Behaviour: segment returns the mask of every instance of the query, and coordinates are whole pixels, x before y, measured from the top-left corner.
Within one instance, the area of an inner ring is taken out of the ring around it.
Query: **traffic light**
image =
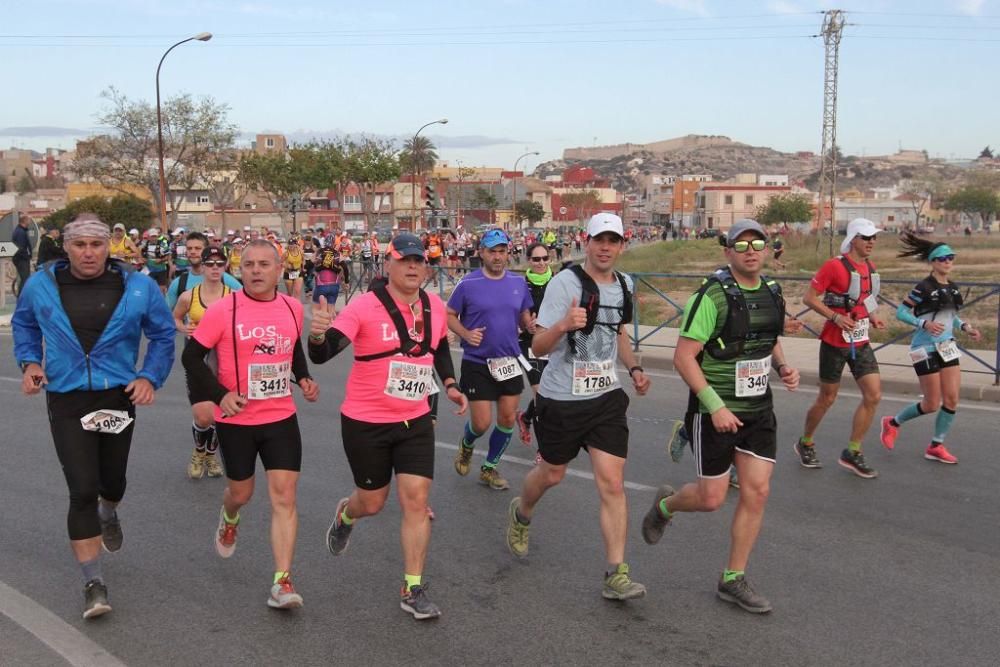
[[[425,185],[425,207],[429,209],[435,210],[439,208],[439,200],[434,185],[430,183]]]

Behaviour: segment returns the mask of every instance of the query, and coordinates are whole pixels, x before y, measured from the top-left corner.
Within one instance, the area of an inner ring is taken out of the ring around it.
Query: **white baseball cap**
[[[613,213],[603,212],[595,214],[591,217],[587,225],[587,236],[593,238],[604,232],[613,232],[624,239],[624,233],[623,224],[621,218]]]
[[[845,254],[849,252],[851,243],[856,236],[873,236],[884,230],[876,228],[875,224],[871,220],[864,218],[856,218],[849,223],[847,229],[847,235],[840,248],[841,254]]]

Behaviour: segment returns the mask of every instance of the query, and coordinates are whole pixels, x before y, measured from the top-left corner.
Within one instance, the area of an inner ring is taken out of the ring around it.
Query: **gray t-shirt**
[[[587,395],[573,395],[572,390],[574,361],[594,361],[617,360],[618,349],[616,328],[601,323],[617,324],[621,319],[624,300],[620,284],[616,278],[610,283],[604,284],[598,283],[601,307],[598,312],[596,325],[590,335],[575,331],[576,354],[571,353],[567,336],[562,336],[551,352],[549,361],[543,372],[538,392],[546,398],[557,400],[585,400],[622,387],[617,377],[617,368],[613,372],[615,380],[610,387],[598,393]],[[559,272],[548,284],[537,317],[537,324],[548,329],[553,327],[564,317],[574,298],[579,302],[582,295],[582,284],[572,270],[567,269]],[[635,290],[631,280],[626,274],[625,279],[630,291]]]

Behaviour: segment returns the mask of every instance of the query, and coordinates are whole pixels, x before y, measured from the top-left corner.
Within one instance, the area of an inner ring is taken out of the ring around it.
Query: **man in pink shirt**
[[[400,234],[394,238],[385,252],[388,282],[352,300],[336,317],[324,296],[314,305],[309,338],[309,356],[314,363],[324,363],[353,343],[355,356],[341,409],[341,423],[344,448],[357,488],[339,502],[326,538],[329,550],[336,556],[346,551],[354,524],[361,518],[380,513],[389,495],[391,478],[395,472],[403,515],[401,534],[404,562],[404,577],[400,607],[419,620],[439,617],[442,611],[429,600],[421,578],[431,533],[427,505],[434,469],[435,436],[427,396],[439,391],[433,372],[441,378],[444,392],[459,408],[456,414],[465,414],[469,403],[456,382],[447,339],[447,312],[441,298],[420,288],[426,274],[423,243],[412,234]]]
[[[244,289],[215,302],[207,310],[187,344],[182,357],[192,400],[212,400],[217,434],[228,480],[214,542],[218,555],[228,559],[235,551],[240,508],[249,502],[253,493],[256,461],[259,455],[266,472],[272,507],[271,543],[275,561],[275,572],[268,606],[283,609],[300,607],[303,599],[292,586],[290,572],[297,530],[296,492],[301,462],[301,438],[290,388],[293,381],[299,385],[306,400],[316,402],[320,387],[311,379],[300,338],[303,322],[303,308],[301,302],[276,292],[283,265],[274,246],[264,239],[250,242],[240,258]],[[213,350],[219,370],[213,373],[204,359]]]

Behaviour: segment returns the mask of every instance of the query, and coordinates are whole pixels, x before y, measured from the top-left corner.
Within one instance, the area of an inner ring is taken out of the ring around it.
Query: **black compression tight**
[[[67,520],[69,539],[82,541],[102,534],[97,511],[98,497],[116,503],[122,499],[126,486],[126,472],[134,422],[119,434],[101,434],[83,430],[79,418],[52,418],[50,424],[56,450],[69,489],[70,503]]]

